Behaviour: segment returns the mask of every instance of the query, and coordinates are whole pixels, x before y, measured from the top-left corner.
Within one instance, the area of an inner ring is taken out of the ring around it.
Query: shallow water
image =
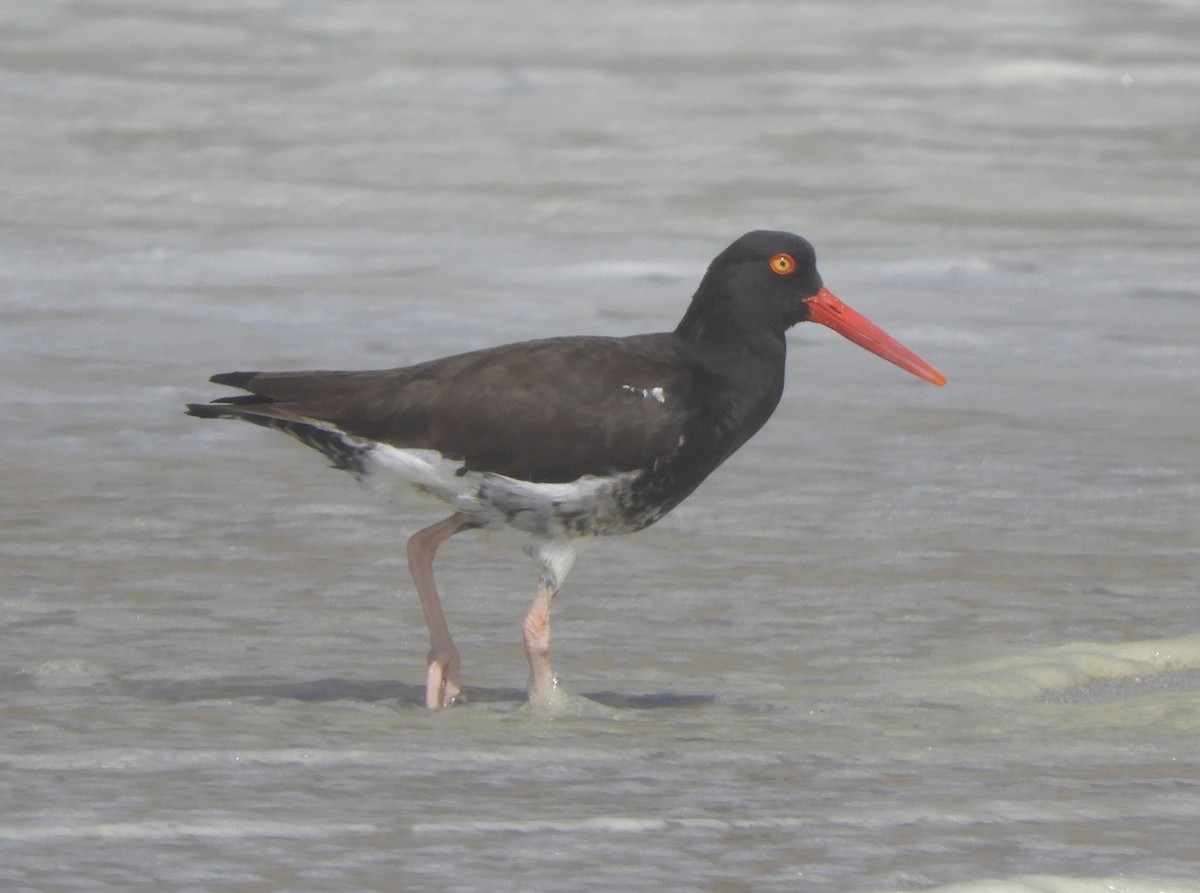
[[[0,655],[0,886],[7,890],[481,890],[1200,891],[1200,523],[1200,297],[1196,281],[1200,21],[1190,3],[892,4],[558,4],[190,3],[186,9],[134,1],[25,4],[0,12],[0,147],[6,186],[0,252],[3,622]],[[382,505],[288,439],[250,427],[185,419],[180,404],[220,394],[204,378],[229,368],[384,367],[543,334],[645,332],[673,326],[708,260],[738,234],[759,226],[793,229],[813,239],[828,287],[948,373],[949,387],[935,390],[813,326],[793,333],[787,395],[771,424],[672,515],[642,535],[596,543],[582,558],[555,607],[555,663],[573,695],[556,711],[524,708],[519,624],[536,570],[504,537],[459,537],[442,550],[440,577],[472,704],[433,716],[418,707],[426,640],[401,556],[404,537],[440,515],[418,500]]]

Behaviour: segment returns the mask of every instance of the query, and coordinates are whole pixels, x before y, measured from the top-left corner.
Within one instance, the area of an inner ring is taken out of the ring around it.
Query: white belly
[[[373,488],[400,483],[437,498],[488,527],[505,525],[543,539],[568,539],[630,532],[643,526],[631,514],[632,487],[640,472],[624,472],[602,477],[588,476],[566,483],[530,483],[498,474],[464,471],[461,461],[447,459],[434,450],[400,448],[374,443],[364,454],[364,482]]]

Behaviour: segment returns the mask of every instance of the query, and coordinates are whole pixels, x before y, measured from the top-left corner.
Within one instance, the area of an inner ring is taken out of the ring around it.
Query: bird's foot
[[[528,702],[531,707],[551,707],[562,701],[566,694],[565,689],[561,688],[558,678],[550,672],[548,664],[545,673],[540,676],[531,674],[527,688]]]
[[[440,652],[431,651],[428,656],[428,667],[426,681],[426,708],[437,710],[452,706],[458,699],[461,693],[460,676],[461,663],[457,650],[453,649],[448,652]]]

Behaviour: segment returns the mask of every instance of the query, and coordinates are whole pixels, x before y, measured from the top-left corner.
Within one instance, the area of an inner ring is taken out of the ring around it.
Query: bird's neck
[[[697,410],[686,424],[678,448],[669,459],[657,463],[636,483],[637,497],[648,507],[642,522],[643,526],[653,523],[686,497],[713,471],[765,424],[776,408],[782,394],[785,346],[781,338],[758,354],[726,344],[720,349],[679,339],[676,343],[695,373]]]
[[[727,410],[735,415],[743,412],[762,417],[752,429],[756,429],[773,410],[781,395],[786,357],[785,332],[771,325],[734,299],[727,284],[717,280],[711,269],[701,282],[674,334],[702,371],[702,377],[709,382],[710,390],[706,397],[717,412]]]
[[[687,344],[685,348],[698,372],[703,410],[697,418],[705,433],[690,440],[685,452],[697,452],[700,466],[706,466],[705,474],[721,463],[765,424],[779,403],[783,391],[786,360],[786,343],[783,337],[768,336],[755,339],[721,339]]]
[[[696,299],[673,334],[709,373],[745,397],[776,384],[781,388],[786,356],[785,334],[761,325],[750,325],[732,314],[705,308]]]
[[[754,306],[734,299],[728,284],[721,281],[710,272],[701,282],[686,311],[673,333],[679,338],[701,349],[725,356],[731,359],[744,355],[762,358],[782,364],[786,350],[784,338],[786,328],[758,315]]]

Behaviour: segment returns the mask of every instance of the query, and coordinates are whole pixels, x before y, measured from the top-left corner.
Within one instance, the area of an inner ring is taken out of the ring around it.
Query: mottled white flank
[[[485,526],[500,526],[507,524],[540,540],[561,540],[589,538],[593,535],[627,532],[637,529],[636,520],[629,517],[624,510],[638,472],[624,472],[604,477],[588,476],[566,483],[532,483],[493,473],[464,471],[461,461],[446,458],[434,450],[401,448],[375,443],[363,455],[366,473],[363,480],[372,487],[400,482],[439,499]],[[384,474],[370,474],[376,468]],[[580,536],[585,529],[589,537]]]
[[[646,399],[653,399],[657,402],[661,403],[665,403],[666,396],[664,388],[660,387],[646,388],[639,388],[629,385],[621,385],[622,390],[632,393]]]

